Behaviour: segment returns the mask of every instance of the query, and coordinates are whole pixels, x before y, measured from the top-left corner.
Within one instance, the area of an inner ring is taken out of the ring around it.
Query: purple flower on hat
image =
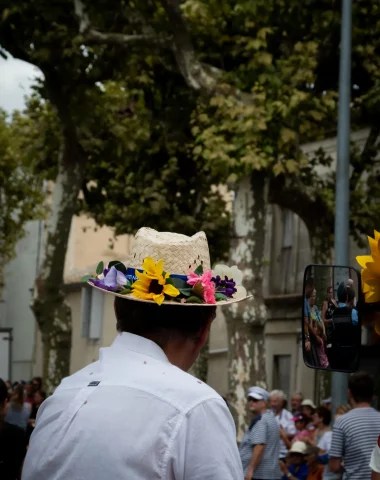
[[[236,293],[237,292],[236,285],[233,279],[228,279],[227,275],[222,279],[218,274],[216,277],[212,278],[212,280],[215,284],[216,290],[216,292],[224,294],[227,297],[232,297],[234,293]]]
[[[112,266],[105,276],[104,281],[104,285],[114,290],[116,290],[121,287],[125,286],[127,282],[126,276],[121,271],[117,270],[115,266]]]
[[[89,282],[93,284],[95,286],[104,290],[109,291],[114,291],[114,288],[108,287],[104,284],[104,280],[98,279],[89,279]]]

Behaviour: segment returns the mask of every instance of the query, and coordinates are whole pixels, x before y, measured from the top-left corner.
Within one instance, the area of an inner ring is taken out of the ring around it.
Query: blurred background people
[[[306,460],[305,455],[307,446],[304,442],[300,441],[296,441],[292,445],[286,462],[280,462],[280,467],[283,474],[282,480],[296,480],[306,480],[308,474],[309,468],[306,464]]]
[[[9,402],[6,406],[5,422],[15,425],[21,428],[25,431],[27,427],[28,422],[31,412],[31,405],[25,402],[24,385],[20,383],[14,389]]]
[[[270,394],[270,407],[274,415],[280,429],[280,449],[279,456],[280,460],[285,460],[287,456],[288,452],[288,447],[290,446],[290,442],[296,433],[295,425],[293,420],[293,415],[288,410],[284,408],[285,400],[285,395],[283,391],[279,390],[273,390]]]
[[[300,392],[296,392],[292,395],[291,402],[291,412],[293,416],[295,416],[301,413],[301,405],[304,398],[303,394]]]
[[[28,444],[29,443],[30,437],[35,427],[35,424],[38,411],[40,407],[46,398],[47,396],[45,391],[41,390],[38,390],[34,395],[34,400],[26,431]]]
[[[0,480],[17,480],[21,479],[21,472],[24,459],[26,452],[26,438],[25,431],[19,427],[6,422],[5,417],[5,411],[8,398],[8,388],[4,381],[0,378]]]

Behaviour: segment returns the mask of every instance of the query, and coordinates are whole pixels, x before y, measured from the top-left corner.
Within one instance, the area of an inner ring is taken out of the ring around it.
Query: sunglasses
[[[248,397],[248,401],[250,401],[255,402],[255,403],[259,401],[259,400],[252,397]]]

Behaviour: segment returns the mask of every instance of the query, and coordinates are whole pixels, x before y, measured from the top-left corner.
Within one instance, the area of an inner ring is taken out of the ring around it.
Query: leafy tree
[[[25,235],[25,226],[28,221],[35,219],[42,218],[43,212],[42,204],[43,198],[41,191],[41,182],[34,176],[31,168],[24,160],[20,146],[20,133],[9,121],[5,112],[0,109],[0,300],[1,302],[4,277],[4,266],[15,254],[16,243]]]

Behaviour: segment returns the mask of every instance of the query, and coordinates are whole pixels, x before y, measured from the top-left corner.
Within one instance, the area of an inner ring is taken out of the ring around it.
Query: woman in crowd
[[[32,406],[32,410],[28,421],[28,425],[26,430],[28,442],[29,442],[30,437],[35,427],[36,415],[37,417],[38,410],[46,398],[47,397],[46,392],[40,390],[35,393],[34,398],[34,402]]]
[[[25,402],[24,386],[22,384],[18,384],[14,389],[14,390],[9,403],[7,405],[5,411],[5,421],[10,424],[16,425],[24,430],[26,430],[28,422],[31,412],[31,405]]]
[[[325,349],[325,345],[326,335],[325,327],[323,322],[318,308],[315,304],[316,300],[316,290],[314,289],[311,293],[308,299],[309,307],[309,320],[308,331],[309,335],[307,339],[311,345],[311,351],[315,353],[314,361],[316,362],[313,366],[318,366],[322,368],[327,368],[329,364]]]
[[[333,313],[335,309],[339,306],[336,301],[333,297],[333,287],[331,286],[327,288],[327,295],[326,299],[323,303],[322,308],[322,320],[325,326],[326,334],[326,340],[327,346],[331,345],[331,338],[333,325],[332,320]]]

